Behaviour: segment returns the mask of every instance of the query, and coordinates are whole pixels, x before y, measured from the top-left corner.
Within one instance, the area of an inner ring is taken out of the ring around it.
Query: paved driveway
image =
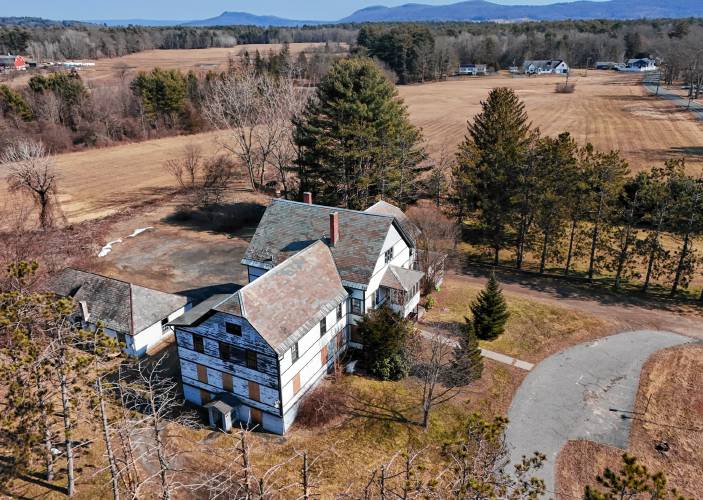
[[[535,450],[546,454],[547,462],[538,475],[544,479],[549,492],[554,492],[555,461],[558,453],[568,439],[586,439],[623,448],[627,447],[631,420],[621,418],[621,413],[611,412],[610,408],[621,410],[633,410],[641,368],[650,355],[659,350],[694,340],[674,333],[655,331],[638,331],[619,334],[575,346],[545,359],[531,371],[516,393],[508,413],[509,423],[506,437],[511,449],[511,458],[514,463],[520,461],[523,455],[531,455]]]
[[[689,109],[694,116],[703,122],[703,105],[693,101],[689,103],[689,99],[687,97],[683,97],[661,86],[658,88],[658,95],[659,97],[673,101],[677,106]],[[645,87],[651,94],[657,94],[657,75],[648,75],[643,81]]]

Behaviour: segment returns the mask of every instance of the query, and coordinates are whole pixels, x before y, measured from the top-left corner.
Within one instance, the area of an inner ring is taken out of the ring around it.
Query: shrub
[[[303,397],[298,409],[296,422],[304,427],[311,428],[315,428],[327,425],[343,415],[345,411],[346,399],[344,394],[340,385],[323,383]]]
[[[425,307],[427,311],[428,311],[432,310],[435,306],[436,305],[436,301],[433,295],[429,294],[426,299],[426,303]]]
[[[415,331],[414,326],[411,321],[398,315],[385,305],[380,308],[369,312],[358,325],[358,331],[362,338],[366,367],[370,374],[383,380],[400,380],[408,375],[410,366],[409,357],[409,347]]]
[[[558,83],[556,86],[556,92],[559,93],[573,93],[575,90],[575,84]]]

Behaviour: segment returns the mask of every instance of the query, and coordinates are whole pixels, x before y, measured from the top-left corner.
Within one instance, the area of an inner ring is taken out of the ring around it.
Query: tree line
[[[358,50],[382,61],[396,74],[399,84],[412,83],[445,78],[453,73],[459,64],[478,63],[487,65],[495,70],[521,65],[525,59],[564,59],[573,67],[594,67],[597,61],[624,62],[627,58],[644,57],[657,57],[663,61],[666,81],[670,84],[676,79],[686,78],[699,67],[696,60],[703,47],[703,26],[700,20],[694,19],[677,20],[617,21],[566,21],[531,23],[467,23],[379,24],[361,25],[357,39]]]
[[[641,282],[641,289],[646,292],[655,282],[668,285],[671,297],[689,285],[701,262],[694,242],[703,235],[703,178],[687,174],[684,159],[670,159],[662,166],[632,176],[626,163],[616,151],[598,152],[589,144],[579,147],[566,131],[557,137],[545,137],[530,126],[523,104],[510,88],[493,89],[482,105],[482,110],[469,125],[465,141],[460,145],[453,173],[455,192],[452,202],[460,218],[476,231],[477,240],[491,250],[493,265],[505,263],[500,253],[507,250],[512,255],[506,260],[519,269],[523,269],[528,252],[537,257],[540,275],[559,266],[564,276],[574,273],[576,259],[584,261],[588,281],[599,275],[612,275],[614,288],[619,289],[626,280]]]

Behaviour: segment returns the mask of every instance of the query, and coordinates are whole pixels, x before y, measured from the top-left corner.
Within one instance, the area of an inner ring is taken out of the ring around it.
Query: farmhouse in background
[[[466,75],[477,76],[481,75],[483,76],[487,75],[487,65],[483,64],[464,64],[460,65],[457,71],[457,75]]]
[[[649,58],[634,58],[627,61],[624,69],[621,69],[621,71],[634,72],[638,72],[655,71],[658,69],[656,65],[656,60]]]
[[[0,70],[23,70],[27,69],[27,63],[23,56],[18,55],[14,55],[8,54],[6,55],[0,55]]]
[[[99,322],[103,327],[106,334],[117,339],[125,346],[124,351],[130,355],[140,357],[146,354],[149,349],[173,334],[173,328],[167,324],[184,313],[188,306],[188,300],[184,297],[143,287],[119,280],[71,268],[67,268],[55,275],[48,288],[57,295],[74,299],[78,307],[72,319],[84,328],[94,329]]]
[[[355,328],[365,313],[384,304],[405,317],[418,317],[421,283],[425,273],[417,269],[416,238],[420,230],[396,207],[381,201],[363,212],[311,204],[312,196],[306,192],[303,202],[274,199],[268,207],[242,260],[248,271],[249,284],[234,294],[213,297],[174,321],[185,396],[188,401],[208,408],[212,425],[228,430],[235,421],[258,425],[269,432],[283,434],[294,421],[301,397],[319,381],[347,347],[364,348]]]
[[[538,75],[543,74],[567,74],[569,71],[569,66],[564,60],[526,60],[523,64],[523,73],[528,74],[534,74]]]

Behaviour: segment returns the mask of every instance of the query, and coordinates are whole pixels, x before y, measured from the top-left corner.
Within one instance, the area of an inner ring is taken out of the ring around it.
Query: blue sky
[[[200,0],[195,2],[190,0],[5,0],[0,0],[0,16],[34,16],[52,19],[128,19],[132,18],[149,19],[181,20],[202,19],[215,16],[225,10],[250,12],[258,15],[269,14],[293,19],[335,20],[343,17],[360,8],[375,5],[401,5],[411,0]],[[496,3],[511,4],[544,4],[553,3],[557,0],[491,0]],[[412,0],[418,3],[441,5],[455,2],[450,0]]]

